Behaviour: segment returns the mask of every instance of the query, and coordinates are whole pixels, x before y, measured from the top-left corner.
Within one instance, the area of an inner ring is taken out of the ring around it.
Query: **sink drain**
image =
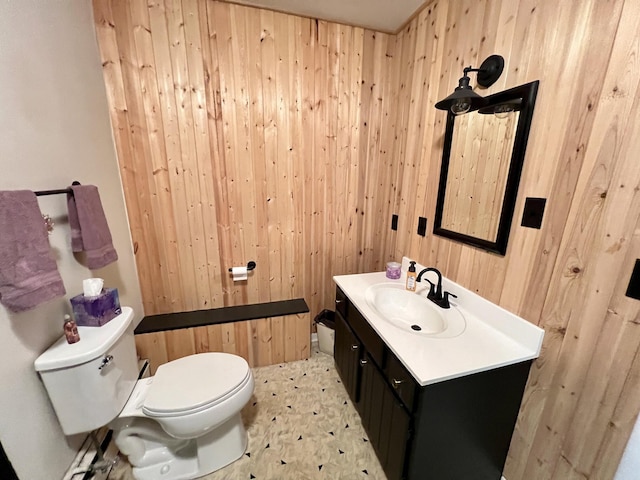
[[[415,324],[410,326],[412,327],[411,328],[415,331],[421,331],[422,328],[419,325]]]

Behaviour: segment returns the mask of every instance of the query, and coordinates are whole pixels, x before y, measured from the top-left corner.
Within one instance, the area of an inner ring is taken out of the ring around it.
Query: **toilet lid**
[[[247,362],[239,356],[224,353],[212,352],[192,355],[175,360],[162,365],[158,368],[144,403],[143,410],[147,415],[154,416],[169,415],[201,408],[213,404],[230,393],[245,381],[250,372]]]

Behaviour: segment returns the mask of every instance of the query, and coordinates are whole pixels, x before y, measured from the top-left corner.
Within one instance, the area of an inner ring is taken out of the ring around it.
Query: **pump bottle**
[[[415,261],[411,261],[408,269],[406,281],[406,290],[411,291],[415,291],[416,289],[416,269],[415,265],[416,263]]]

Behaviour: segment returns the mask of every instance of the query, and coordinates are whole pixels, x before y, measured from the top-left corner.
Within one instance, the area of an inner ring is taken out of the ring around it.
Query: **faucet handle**
[[[444,294],[442,304],[441,306],[444,308],[450,308],[449,296],[450,297],[457,298],[457,295],[454,294],[450,292],[445,291]]]
[[[432,282],[429,280],[425,278],[424,280],[429,283],[430,287],[429,288],[429,292],[427,296],[427,298],[431,299],[436,297],[436,285]]]

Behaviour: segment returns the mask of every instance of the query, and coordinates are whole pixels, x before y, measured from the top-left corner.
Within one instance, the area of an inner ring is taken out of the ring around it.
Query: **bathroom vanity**
[[[459,297],[452,304],[452,312],[434,312],[435,317],[444,318],[444,323],[430,332],[428,327],[415,331],[416,324],[411,320],[404,327],[402,320],[425,306],[418,305],[403,313],[402,308],[408,304],[404,289],[405,274],[399,280],[389,280],[382,273],[336,276],[336,313],[335,363],[344,385],[361,417],[365,429],[389,480],[405,479],[418,480],[500,480],[532,360],[539,355],[543,334],[542,330],[444,278],[442,286]],[[383,306],[373,301],[370,293],[380,286],[391,296]],[[447,335],[448,313],[464,317],[464,327],[457,326]],[[414,300],[427,302],[425,289],[420,283]],[[426,309],[415,318],[429,316]],[[405,273],[407,258],[403,263]]]

